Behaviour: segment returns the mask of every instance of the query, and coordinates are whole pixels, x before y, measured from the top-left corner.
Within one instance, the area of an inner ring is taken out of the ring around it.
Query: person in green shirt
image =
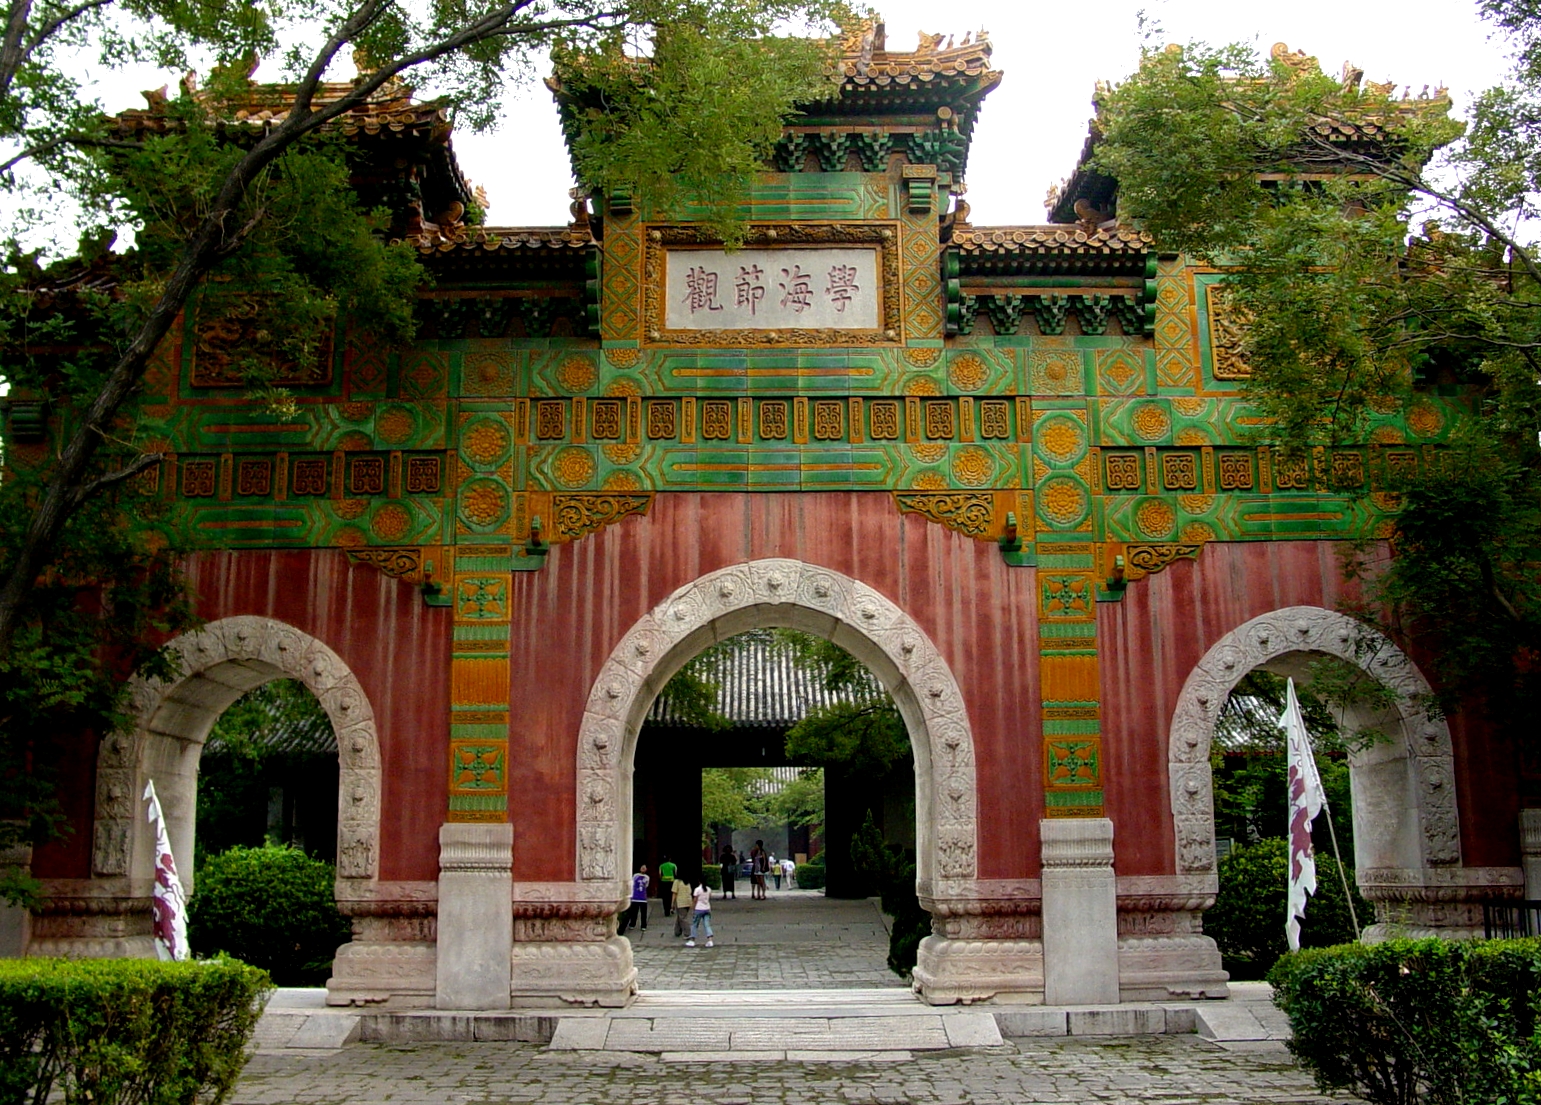
[[[670,916],[673,910],[672,895],[672,885],[676,877],[677,869],[671,858],[665,855],[659,869],[659,880],[664,917]]]

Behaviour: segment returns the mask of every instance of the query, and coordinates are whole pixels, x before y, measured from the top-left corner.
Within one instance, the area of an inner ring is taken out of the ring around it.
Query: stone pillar
[[[0,958],[18,958],[27,955],[31,929],[31,914],[29,909],[0,902]],[[8,874],[14,872],[24,874],[30,870],[32,848],[29,844],[21,844],[0,851],[0,873]]]
[[[512,949],[512,826],[507,823],[448,823],[441,826],[439,835],[441,852],[437,911],[436,1008],[457,1010],[504,1009],[510,1007],[510,969]]]
[[[1119,999],[1116,881],[1113,868],[1113,823],[1107,818],[1044,819],[1040,823],[1042,847],[1042,912],[1045,1000],[1048,1005],[1115,1004]]]
[[[1541,809],[1522,809],[1519,814],[1521,852],[1524,875],[1524,898],[1532,901],[1541,900]]]

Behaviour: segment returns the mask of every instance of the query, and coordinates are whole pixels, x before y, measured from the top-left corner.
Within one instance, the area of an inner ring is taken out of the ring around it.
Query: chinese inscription
[[[743,250],[730,254],[722,250],[672,249],[667,253],[665,325],[671,329],[877,329],[880,317],[878,251],[874,248],[787,248]]]

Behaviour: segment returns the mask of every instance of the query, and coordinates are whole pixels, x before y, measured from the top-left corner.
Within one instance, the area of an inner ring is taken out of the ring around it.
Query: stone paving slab
[[[844,1057],[767,1059],[749,1062],[722,1055],[699,1058],[684,1077],[671,1077],[657,1054],[551,1051],[533,1044],[468,1043],[395,1046],[360,1044],[333,1053],[292,1051],[253,1057],[228,1100],[230,1105],[604,1105],[900,1105],[1132,1105],[1155,1102],[1167,1105],[1348,1105],[1348,1099],[1323,1097],[1278,1041],[1256,1042],[1248,1051],[1230,1051],[1193,1035],[1163,1035],[1132,1038],[1069,1037],[1016,1040],[1005,1048],[903,1054],[890,1051],[883,1061]]]

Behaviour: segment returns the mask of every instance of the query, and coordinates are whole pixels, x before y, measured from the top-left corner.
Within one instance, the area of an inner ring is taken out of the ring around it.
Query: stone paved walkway
[[[486,1105],[539,1102],[545,1105],[855,1105],[1135,1105],[1301,1105],[1341,1100],[1321,1097],[1281,1044],[1261,1044],[1237,1052],[1191,1036],[1153,1036],[1130,1039],[1031,1039],[1011,1041],[1003,1048],[922,1054],[903,1062],[756,1062],[663,1066],[655,1056],[558,1052],[527,1044],[356,1045],[330,1054],[260,1054],[253,1059],[229,1100],[232,1105]]]
[[[768,901],[751,901],[746,890],[737,900],[714,901],[712,918],[716,948],[687,948],[673,936],[674,918],[663,918],[658,902],[650,903],[650,926],[647,932],[630,931],[641,990],[814,989],[905,987],[906,983],[887,968],[888,935],[879,910],[872,901],[827,899],[818,891],[770,891]]]

